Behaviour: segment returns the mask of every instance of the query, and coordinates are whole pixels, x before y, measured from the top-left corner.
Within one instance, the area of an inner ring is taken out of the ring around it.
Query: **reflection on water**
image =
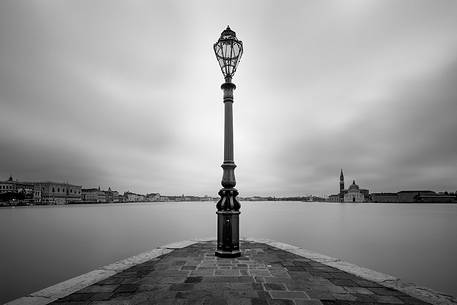
[[[0,209],[0,303],[13,299],[126,257],[175,241],[216,235],[216,210],[214,203],[193,202],[189,203],[154,203],[15,208]],[[295,245],[338,258],[410,281],[452,294],[457,296],[457,265],[455,261],[457,254],[457,205],[371,204],[338,204],[283,202],[248,202],[242,204],[240,219],[240,237],[264,237]]]

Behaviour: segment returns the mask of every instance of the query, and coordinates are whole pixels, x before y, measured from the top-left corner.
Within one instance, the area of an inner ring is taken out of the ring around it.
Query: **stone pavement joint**
[[[220,258],[213,256],[217,244],[213,241],[194,241],[186,243],[174,243],[161,249],[174,249],[159,256],[133,266],[58,299],[51,303],[57,305],[70,305],[163,304],[216,304],[227,305],[234,304],[261,305],[285,304],[300,305],[386,305],[390,304],[403,305],[427,305],[427,303],[398,290],[390,288],[329,265],[328,263],[335,264],[337,260],[327,257],[322,258],[318,261],[299,255],[302,249],[281,243],[268,244],[263,242],[241,241],[242,256],[238,258]],[[355,268],[351,265],[344,265],[346,269]],[[313,258],[318,256],[311,252]]]

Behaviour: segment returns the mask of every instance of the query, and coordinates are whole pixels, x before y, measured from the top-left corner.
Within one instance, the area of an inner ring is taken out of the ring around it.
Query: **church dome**
[[[357,191],[359,190],[359,186],[355,183],[355,180],[353,180],[353,182],[349,187],[348,191]]]

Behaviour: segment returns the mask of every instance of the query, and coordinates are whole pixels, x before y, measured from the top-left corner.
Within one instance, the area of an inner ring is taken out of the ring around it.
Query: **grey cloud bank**
[[[455,115],[457,111],[457,4],[453,1],[364,1],[353,0],[325,3],[318,1],[263,1],[226,3],[209,1],[171,2],[7,1],[0,2],[0,176],[6,178],[11,172],[17,179],[67,181],[77,184],[143,192],[157,191],[166,194],[215,194],[219,188],[223,150],[223,109],[220,85],[223,80],[211,48],[226,25],[230,24],[245,45],[245,52],[234,80],[238,87],[235,93],[234,114],[236,175],[241,195],[262,195],[327,194],[336,192],[340,167],[344,168],[346,175],[372,191],[395,191],[407,189],[457,190],[457,146],[453,136],[457,130]]]

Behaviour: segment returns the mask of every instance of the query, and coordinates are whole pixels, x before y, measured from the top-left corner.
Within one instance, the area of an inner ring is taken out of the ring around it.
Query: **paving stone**
[[[125,278],[120,278],[116,277],[113,276],[113,277],[108,278],[97,283],[99,285],[103,285],[120,284],[124,279]]]
[[[267,290],[286,290],[286,288],[284,284],[280,283],[264,283],[263,285],[266,291]]]
[[[295,305],[295,302],[293,300],[285,299],[272,299],[274,300],[270,300],[267,302],[271,305]]]
[[[302,299],[296,299],[294,300],[296,305],[323,305],[321,301],[317,299],[306,300]]]
[[[253,282],[253,278],[248,276],[209,276],[207,277],[203,277],[202,282],[229,282],[227,283],[236,282]]]
[[[252,284],[252,289],[257,290],[263,290],[263,287],[261,283],[252,283],[251,286]]]
[[[253,289],[253,284],[255,284],[250,282],[240,283],[237,282],[233,283],[228,283],[230,289],[251,290],[255,291],[255,289]]]
[[[184,291],[193,289],[194,285],[189,283],[181,283],[179,284],[173,284],[170,286],[170,290],[175,291]]]
[[[251,304],[254,305],[268,305],[268,301],[266,299],[258,298],[251,298]]]
[[[91,297],[90,300],[91,301],[105,301],[111,299],[114,293],[108,292],[106,293],[98,293]]]
[[[248,272],[251,276],[265,276],[263,277],[271,276],[271,275],[270,271],[266,270],[257,270],[249,269]]]
[[[96,295],[93,293],[73,293],[75,294],[70,294],[70,295],[60,299],[59,301],[62,302],[69,302],[84,301],[89,300],[92,296]]]
[[[120,286],[118,285],[92,285],[87,287],[82,289],[83,290],[78,291],[78,293],[99,293],[112,292],[118,288]]]
[[[210,291],[204,290],[198,290],[192,289],[194,290],[180,291],[176,293],[176,298],[181,299],[192,299],[197,300],[202,299],[209,296],[212,296],[212,293]]]
[[[376,294],[379,295],[389,296],[390,295],[394,296],[395,295],[404,295],[404,294],[400,292],[390,288],[384,287],[380,288],[367,288]]]
[[[138,289],[139,285],[133,284],[121,284],[123,285],[119,285],[117,289],[114,291],[117,293],[124,293],[124,292],[128,293],[132,293],[136,291]]]
[[[336,299],[333,294],[333,293],[327,291],[313,290],[307,290],[306,292],[309,296],[311,299],[328,300],[336,300]]]
[[[185,283],[197,283],[202,281],[202,277],[200,276],[196,277],[188,277],[185,281]]]
[[[333,297],[337,300],[352,301],[356,301],[357,299],[356,297],[350,294],[346,293],[333,293]]]
[[[230,305],[251,305],[251,300],[248,298],[231,298],[227,300],[227,304]]]
[[[130,300],[135,295],[130,292],[115,292],[112,297],[111,300],[115,300],[119,301]]]
[[[306,268],[302,266],[298,266],[294,265],[292,266],[288,266],[285,268],[289,271],[306,271]]]
[[[289,272],[283,270],[279,270],[269,269],[270,274],[273,276],[280,277],[284,277],[289,278],[292,276],[289,273]]]
[[[195,270],[196,268],[196,266],[186,266],[188,265],[184,266],[180,269],[183,270]]]
[[[174,277],[162,276],[164,277],[158,276],[154,276],[156,277],[150,277],[144,278],[138,283],[139,285],[144,284],[155,284],[153,283],[161,284],[165,284],[182,283],[188,278],[186,277]]]
[[[190,276],[213,276],[215,271],[214,269],[210,269],[204,270],[196,269],[198,270],[191,271]]]
[[[354,293],[350,295],[353,295],[356,299],[356,301],[361,302],[376,302],[379,296],[374,295],[373,293],[372,295],[362,294]]]
[[[89,301],[83,301],[67,302],[59,302],[57,301],[52,304],[63,305],[88,305],[93,303]]]
[[[208,296],[210,297],[205,297],[201,304],[204,305],[228,305],[227,301],[222,297],[218,296]]]
[[[356,280],[352,280],[356,283],[361,287],[368,288],[382,288],[384,287],[374,282],[361,279],[354,279]]]
[[[375,294],[372,291],[366,288],[360,287],[341,287],[343,288],[350,293],[363,294],[370,295]]]
[[[376,295],[376,301],[380,303],[398,304],[404,304],[404,302],[400,299],[394,296],[392,296],[380,295],[382,296]]]
[[[223,295],[223,291],[229,289],[231,289],[231,283],[219,282],[215,283],[205,282],[200,282],[202,283],[198,283],[194,284],[194,289],[199,290],[206,290],[211,291],[216,295]]]
[[[75,305],[79,304],[102,305],[169,304],[178,305],[205,304],[210,305],[255,304],[334,305],[384,305],[388,304],[409,305],[430,305],[396,290],[391,289],[313,260],[261,243],[241,241],[242,256],[238,258],[220,258],[214,256],[215,241],[195,243],[185,248],[178,248],[166,254],[127,269],[58,300],[53,305]],[[285,247],[284,243],[277,246]]]
[[[126,278],[120,283],[123,284],[136,284],[140,282],[143,277],[137,276],[139,277],[133,278]]]
[[[399,296],[395,296],[406,304],[411,305],[424,305],[429,304],[423,301],[412,297],[407,295],[397,295]]]
[[[331,282],[338,286],[356,287],[358,286],[357,283],[351,280],[347,279],[329,279]]]
[[[229,290],[225,290],[223,294],[227,299],[237,298],[241,299],[242,298],[257,298],[258,296],[257,292],[255,290],[249,289],[233,289]]]
[[[215,270],[215,276],[239,276],[241,275],[239,270],[235,270],[229,269],[231,270]]]
[[[305,292],[301,291],[269,291],[270,296],[271,294],[272,299],[310,299],[308,295]]]

